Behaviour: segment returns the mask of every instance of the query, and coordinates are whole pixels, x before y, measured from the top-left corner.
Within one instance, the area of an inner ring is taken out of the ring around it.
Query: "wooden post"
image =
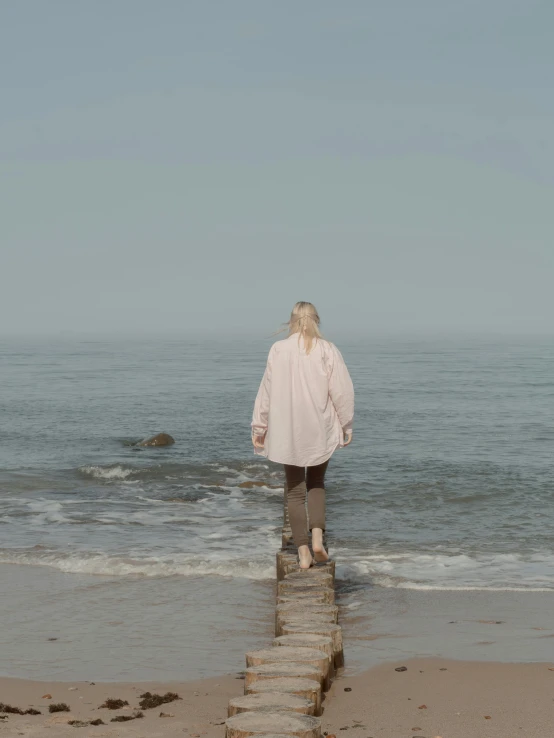
[[[284,693],[297,695],[311,701],[314,706],[314,713],[316,716],[321,715],[321,685],[310,679],[295,677],[281,677],[267,680],[258,680],[244,689],[246,694]]]
[[[298,648],[296,647],[303,647],[312,648],[320,650],[326,654],[332,663],[334,652],[332,639],[327,636],[323,636],[309,633],[298,633],[290,635],[283,635],[275,638],[273,642],[273,646]]]
[[[247,712],[229,718],[226,722],[226,738],[249,738],[260,733],[267,735],[268,733],[281,734],[298,738],[321,738],[321,723],[319,718],[311,716],[292,713],[274,712],[275,713]]]
[[[303,633],[311,633],[326,636],[331,638],[333,642],[334,661],[335,669],[343,668],[344,664],[343,641],[341,625],[333,624],[315,623],[311,622],[307,623],[302,623],[295,621],[290,621],[281,625],[281,632],[285,635],[291,635]]]
[[[301,614],[293,612],[285,614],[278,620],[275,636],[278,637],[283,635],[282,627],[287,624],[312,622],[315,624],[326,625],[330,625],[334,624],[333,616],[321,613],[312,615]]]
[[[245,691],[247,691],[251,686],[260,682],[272,681],[281,678],[300,678],[310,680],[315,682],[321,686],[323,680],[320,669],[310,664],[294,662],[286,662],[284,663],[270,663],[259,666],[247,668],[245,674]]]
[[[279,597],[277,597],[277,604],[282,605],[288,602],[304,602],[308,605],[318,605],[316,604],[325,605],[325,595],[317,592],[293,592],[293,593]]]
[[[228,718],[241,713],[254,711],[261,712],[292,712],[302,714],[313,715],[315,710],[313,701],[297,695],[288,693],[259,693],[255,694],[250,694],[230,699],[228,710]]]
[[[320,669],[323,679],[322,686],[325,692],[330,688],[330,664],[327,655],[316,649],[308,648],[273,647],[250,652],[246,653],[246,666],[249,667],[278,662],[292,662],[309,664]]]
[[[333,605],[335,601],[335,593],[333,588],[328,587],[314,579],[308,579],[307,577],[305,581],[288,580],[284,579],[278,583],[277,590],[278,596],[288,596],[296,592],[314,592],[320,595],[324,595],[326,602]]]
[[[338,619],[338,607],[335,605],[321,604],[317,604],[301,600],[297,602],[291,601],[286,603],[278,604],[275,609],[276,617],[276,623],[288,614],[294,615],[298,620],[304,617],[308,623],[312,615],[316,615],[323,614],[332,617],[330,621],[336,623]]]
[[[315,567],[305,571],[300,570],[292,572],[286,574],[283,581],[292,582],[300,582],[304,585],[308,582],[312,584],[314,583],[318,585],[333,588],[334,586],[334,581],[332,575],[326,572],[323,568]]]

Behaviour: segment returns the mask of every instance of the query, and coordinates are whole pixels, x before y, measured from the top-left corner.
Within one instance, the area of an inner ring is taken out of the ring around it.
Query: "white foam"
[[[485,591],[554,592],[554,556],[549,552],[535,552],[527,555],[502,553],[474,554],[456,552],[440,553],[397,552],[356,555],[350,550],[334,551],[335,557],[340,564],[337,570],[337,578],[349,581],[370,580],[375,585],[388,588],[429,591]]]
[[[273,556],[265,561],[235,558],[224,556],[203,556],[183,554],[172,557],[150,557],[138,558],[111,556],[104,554],[88,553],[66,555],[54,553],[38,553],[33,550],[24,552],[0,553],[0,563],[51,567],[63,572],[117,577],[122,576],[140,576],[153,577],[218,575],[224,577],[235,577],[256,580],[270,579],[274,573]]]
[[[134,473],[138,471],[134,469],[126,469],[119,465],[109,467],[93,466],[91,465],[82,467],[78,470],[82,473],[95,479],[112,480],[125,480]]]

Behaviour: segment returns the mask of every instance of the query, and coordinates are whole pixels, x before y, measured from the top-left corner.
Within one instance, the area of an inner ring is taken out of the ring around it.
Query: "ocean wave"
[[[501,553],[493,554],[444,553],[396,552],[361,555],[345,550],[332,552],[339,563],[337,570],[337,578],[347,583],[358,585],[370,584],[377,587],[429,591],[481,591],[554,592],[554,555],[547,551],[530,553],[526,555]]]
[[[86,476],[101,480],[125,480],[132,475],[140,471],[141,470],[125,468],[119,465],[105,467],[88,465],[90,466],[79,467],[79,471]]]
[[[65,573],[87,574],[116,577],[125,576],[159,577],[182,576],[186,577],[211,575],[256,580],[270,579],[274,574],[273,556],[265,561],[238,558],[190,555],[184,554],[172,557],[150,557],[138,558],[114,556],[98,553],[65,554],[32,550],[21,552],[0,552],[0,564],[8,564],[51,567]]]

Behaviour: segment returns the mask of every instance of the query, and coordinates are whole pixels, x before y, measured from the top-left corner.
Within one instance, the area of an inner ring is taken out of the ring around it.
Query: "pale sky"
[[[312,300],[329,328],[384,332],[453,331],[552,332],[554,309],[554,42],[554,4],[547,0],[163,0],[22,0],[0,3],[0,333],[129,332],[236,332],[266,335],[286,319],[295,300]]]

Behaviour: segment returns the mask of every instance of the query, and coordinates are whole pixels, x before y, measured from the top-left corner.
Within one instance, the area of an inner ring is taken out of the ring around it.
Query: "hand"
[[[255,448],[260,449],[264,449],[265,434],[261,435],[254,435],[252,436],[252,440],[254,447]]]
[[[353,436],[353,432],[354,431],[350,430],[344,434],[344,447],[348,446],[352,442]]]

